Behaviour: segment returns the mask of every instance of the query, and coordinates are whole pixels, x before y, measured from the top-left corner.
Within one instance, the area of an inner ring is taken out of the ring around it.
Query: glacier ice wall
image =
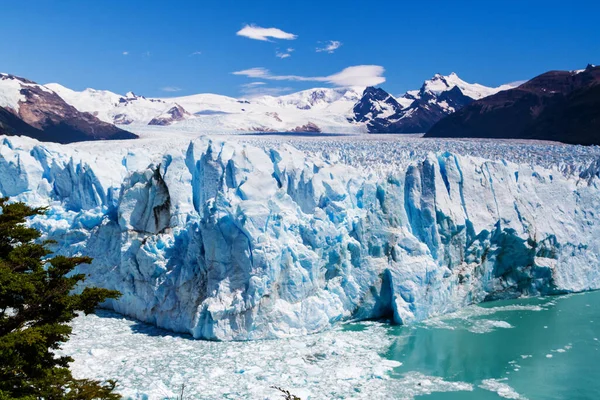
[[[38,205],[49,205],[48,213],[30,222],[57,242],[54,251],[64,254],[82,254],[94,257],[94,263],[79,270],[90,275],[86,283],[122,291],[123,297],[105,304],[116,311],[170,330],[189,333],[197,338],[232,340],[271,338],[318,332],[341,320],[385,317],[403,325],[489,299],[600,289],[600,211],[599,162],[573,167],[577,173],[448,153],[431,153],[385,173],[375,173],[325,157],[310,155],[286,144],[261,148],[233,140],[222,142],[201,138],[184,145],[148,145],[141,141],[128,149],[117,144],[44,145],[26,138],[3,138],[0,148],[0,195]]]

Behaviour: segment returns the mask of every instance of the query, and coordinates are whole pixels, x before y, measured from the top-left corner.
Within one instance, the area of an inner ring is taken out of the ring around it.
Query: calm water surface
[[[394,370],[394,376],[400,378],[409,371],[419,371],[425,375],[442,377],[446,380],[471,383],[475,390],[445,393],[434,393],[424,397],[438,400],[515,398],[519,399],[600,399],[600,292],[589,293],[548,298],[495,302],[476,307],[472,307],[449,316],[431,320],[413,327],[393,327],[389,333],[397,338],[385,356],[403,364]],[[490,387],[496,388],[500,390],[491,391]]]

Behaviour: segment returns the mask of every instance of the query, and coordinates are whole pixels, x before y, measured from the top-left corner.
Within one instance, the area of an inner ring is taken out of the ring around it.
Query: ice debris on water
[[[485,390],[497,393],[500,397],[508,399],[521,400],[527,400],[527,398],[521,395],[514,390],[511,386],[504,382],[506,378],[502,379],[489,379],[483,380],[479,387]]]
[[[389,333],[390,326],[382,323],[371,324],[362,330],[351,330],[338,327],[317,335],[265,341],[227,342],[199,341],[183,335],[173,334],[152,326],[123,318],[113,312],[101,311],[96,315],[82,315],[73,322],[73,335],[58,353],[74,357],[71,367],[76,377],[100,379],[118,378],[119,392],[124,398],[157,400],[177,396],[181,385],[185,383],[185,397],[208,399],[281,399],[280,394],[272,386],[283,387],[304,400],[344,398],[351,399],[393,398],[412,399],[416,396],[440,392],[473,390],[473,386],[467,383],[450,381],[416,372],[397,374],[394,370],[402,365],[399,361],[385,359],[383,355],[395,340]]]

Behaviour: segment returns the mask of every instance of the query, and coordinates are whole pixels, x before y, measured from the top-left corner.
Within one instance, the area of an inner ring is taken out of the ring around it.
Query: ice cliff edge
[[[445,153],[432,154],[385,174],[367,174],[355,167],[305,153],[285,144],[263,149],[234,141],[220,142],[202,138],[181,147],[118,149],[113,142],[112,152],[106,152],[107,144],[66,146],[43,144],[27,138],[0,137],[0,194],[35,205],[50,205],[48,214],[31,222],[57,242],[55,251],[67,254],[84,254],[95,258],[92,266],[82,266],[80,271],[91,274],[88,283],[121,291],[124,296],[106,305],[124,314],[174,331],[188,332],[196,338],[235,340],[270,338],[314,333],[342,320],[388,317],[397,323],[409,323],[488,299],[600,289],[600,198],[599,163],[580,167],[577,173]]]

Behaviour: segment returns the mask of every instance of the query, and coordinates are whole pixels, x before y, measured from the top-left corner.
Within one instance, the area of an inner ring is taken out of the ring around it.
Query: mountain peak
[[[4,123],[0,123],[0,134],[23,134],[44,141],[50,141],[65,143],[87,140],[114,139],[124,139],[137,138],[137,136],[98,119],[94,115],[81,112],[69,104],[52,89],[26,79],[3,73],[0,77],[0,107]]]

